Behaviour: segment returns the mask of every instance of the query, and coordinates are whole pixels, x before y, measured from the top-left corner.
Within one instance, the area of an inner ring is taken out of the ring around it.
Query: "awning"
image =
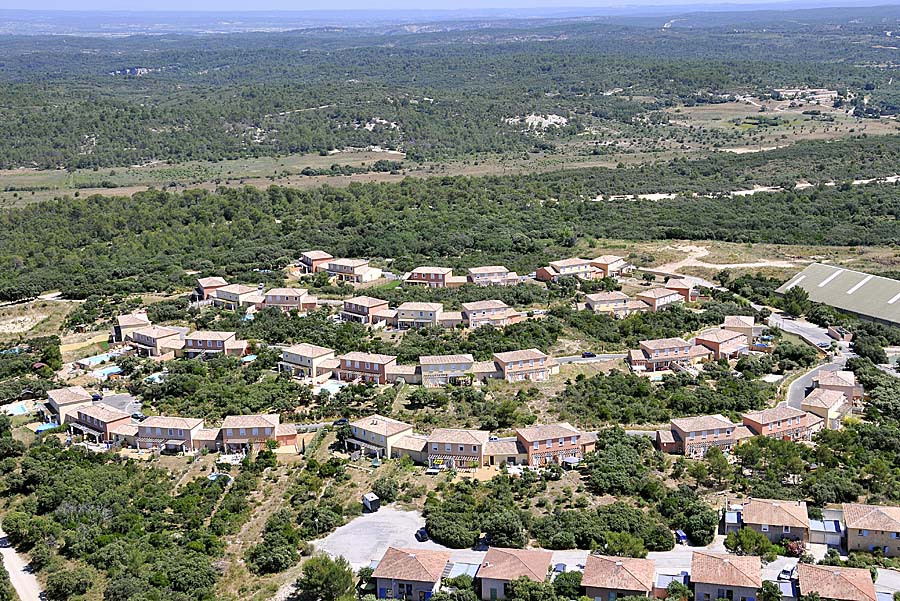
[[[80,430],[85,434],[89,434],[98,438],[104,437],[104,433],[88,426],[86,426],[79,422],[72,422],[72,426]]]
[[[170,439],[165,441],[165,445],[168,446],[182,446],[186,445],[186,441],[175,439]]]
[[[356,438],[348,438],[347,441],[348,443],[356,445],[356,446],[376,451],[382,451],[384,447],[380,447],[371,443],[360,440]]]

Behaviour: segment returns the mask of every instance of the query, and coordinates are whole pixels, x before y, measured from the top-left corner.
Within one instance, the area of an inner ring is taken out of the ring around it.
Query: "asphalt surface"
[[[803,401],[813,386],[813,378],[823,371],[838,371],[844,368],[846,364],[847,357],[843,355],[839,355],[831,362],[815,368],[807,372],[795,380],[789,385],[786,397],[787,403],[790,407],[800,409]]]

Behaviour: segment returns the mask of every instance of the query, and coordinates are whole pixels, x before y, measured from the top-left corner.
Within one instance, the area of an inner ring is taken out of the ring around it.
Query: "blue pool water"
[[[121,373],[122,371],[121,367],[117,366],[108,366],[95,371],[94,374],[100,377],[107,377],[110,375]]]
[[[318,386],[314,387],[314,393],[319,394],[322,390],[326,390],[332,395],[338,392],[342,388],[348,384],[337,380],[327,380],[326,382]]]
[[[47,423],[44,423],[37,427],[36,431],[39,432],[45,431],[51,429],[58,427],[58,424],[51,422]]]
[[[19,403],[14,405],[13,405],[6,409],[6,413],[10,415],[23,415],[28,413],[27,407],[25,403]]]
[[[101,364],[109,361],[118,355],[110,353],[104,353],[86,358],[80,360],[79,363],[83,363],[92,366]]]

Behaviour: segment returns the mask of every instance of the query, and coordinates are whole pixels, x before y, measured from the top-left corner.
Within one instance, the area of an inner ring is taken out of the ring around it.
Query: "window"
[[[451,449],[452,448],[450,443],[445,443],[445,451],[449,452]]]
[[[472,453],[477,453],[477,445],[472,445]]]
[[[565,442],[563,438],[560,438],[558,441],[558,446],[564,446]]]
[[[459,452],[464,452],[464,445],[459,445]]]
[[[552,448],[552,440],[547,440],[545,443],[545,447],[549,449],[550,448]]]
[[[783,533],[785,533],[786,534],[791,532],[791,527],[789,526],[783,526]]]
[[[253,427],[251,431],[253,436],[258,436],[258,428]]]
[[[239,435],[241,436],[245,436],[246,434],[246,429],[244,428],[240,428],[239,431]]]
[[[769,530],[769,526],[768,524],[765,524],[761,525],[761,531],[764,532],[768,532]]]
[[[869,533],[869,531],[867,530],[860,530],[858,534],[858,536],[864,537],[868,537]]]
[[[577,438],[576,436],[572,436],[571,439],[571,444],[574,445],[577,443]]]
[[[435,444],[432,444],[432,450],[436,452],[439,448],[439,446],[436,442]]]
[[[540,446],[540,445],[539,441],[534,441],[533,444],[533,449],[535,450],[539,450]]]

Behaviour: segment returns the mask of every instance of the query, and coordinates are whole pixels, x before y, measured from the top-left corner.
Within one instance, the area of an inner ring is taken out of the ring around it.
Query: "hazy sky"
[[[572,7],[633,6],[649,5],[656,6],[671,4],[750,4],[764,2],[772,4],[772,0],[664,0],[375,0],[270,0],[149,0],[0,0],[0,8],[44,10],[123,10],[146,11],[177,10],[233,10],[237,11],[260,10],[283,10],[388,9],[456,9],[501,8]],[[846,5],[861,4],[860,0],[847,0]]]

